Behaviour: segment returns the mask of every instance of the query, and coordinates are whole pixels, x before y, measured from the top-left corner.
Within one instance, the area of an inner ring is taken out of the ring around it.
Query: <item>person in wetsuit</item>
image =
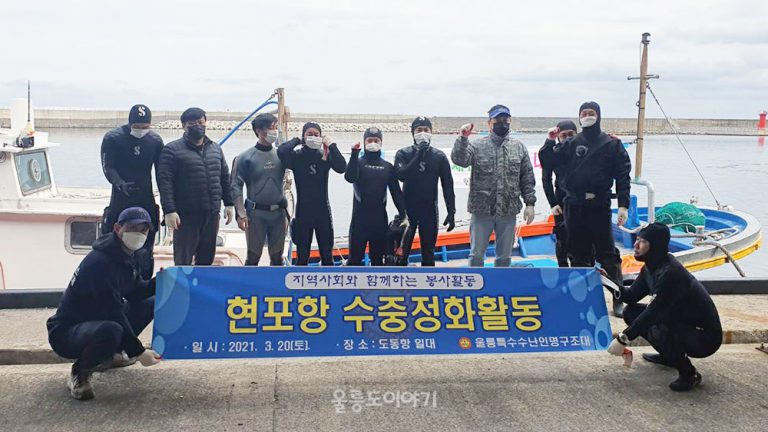
[[[622,226],[626,221],[630,198],[630,179],[631,161],[621,141],[601,131],[601,114],[599,105],[595,102],[585,102],[579,109],[582,132],[571,139],[547,149],[539,155],[543,160],[549,158],[557,166],[562,166],[563,178],[562,184],[566,191],[564,212],[567,235],[568,251],[572,267],[592,267],[595,259],[617,285],[622,285],[621,257],[614,243],[611,206],[612,188],[615,181],[618,204],[617,225]],[[618,302],[614,302],[613,312],[615,316],[621,317],[623,306]]]
[[[557,166],[545,157],[540,159],[542,167],[542,178],[543,188],[554,218],[554,232],[556,240],[556,255],[559,267],[568,267],[569,263],[567,251],[567,234],[563,212],[565,191],[562,185],[564,175],[562,166]],[[577,128],[574,122],[569,120],[565,120],[558,123],[556,127],[550,129],[546,140],[539,154],[547,154],[547,149],[564,142],[577,134]]]
[[[349,233],[349,254],[347,265],[354,266],[362,265],[366,246],[369,245],[369,257],[373,266],[384,266],[384,253],[388,224],[386,192],[388,188],[401,219],[406,217],[403,195],[393,165],[383,159],[381,150],[383,137],[380,129],[372,127],[364,132],[364,155],[360,156],[360,142],[353,146],[351,156],[346,168],[345,179],[353,185],[353,210]]]
[[[624,311],[624,320],[628,327],[618,335],[609,348],[610,354],[621,355],[628,342],[642,335],[658,352],[658,354],[643,354],[644,360],[677,369],[679,376],[669,387],[676,392],[690,390],[701,382],[701,375],[691,363],[690,357],[703,358],[713,355],[722,344],[722,328],[718,312],[709,294],[700,282],[683,267],[669,252],[670,230],[665,224],[653,223],[639,231],[634,247],[634,258],[645,263],[638,277],[629,288],[620,287],[613,295],[628,305]],[[650,304],[641,304],[637,302],[649,295],[651,299]]]
[[[396,177],[403,182],[403,191],[411,233],[408,237],[412,242],[414,232],[418,229],[421,248],[421,266],[435,266],[434,251],[438,233],[439,212],[438,207],[438,180],[441,184],[448,215],[442,224],[448,227],[446,231],[452,231],[455,226],[455,197],[450,163],[444,152],[431,146],[432,123],[428,118],[421,116],[412,121],[411,130],[414,141],[413,145],[399,150],[395,158]],[[412,244],[402,245],[404,258],[407,260]]]
[[[152,230],[147,237],[145,245],[135,254],[143,279],[150,279],[154,272],[153,250],[159,219],[159,209],[155,201],[152,186],[152,167],[156,167],[164,144],[162,138],[155,132],[151,130],[151,111],[146,105],[138,104],[130,108],[128,124],[111,130],[104,136],[101,147],[101,160],[103,173],[112,186],[110,202],[105,211],[102,227],[102,234],[110,233],[121,212],[129,207],[140,207],[145,209],[152,218]]]
[[[295,138],[284,143],[277,149],[286,169],[292,169],[298,195],[295,216],[292,222],[292,239],[297,247],[297,265],[304,266],[308,264],[313,233],[316,235],[322,265],[334,265],[332,250],[334,242],[334,235],[332,217],[328,195],[328,181],[330,169],[343,174],[346,168],[346,161],[335,143],[332,143],[328,137],[322,137],[320,124],[309,122],[303,126],[301,138]]]

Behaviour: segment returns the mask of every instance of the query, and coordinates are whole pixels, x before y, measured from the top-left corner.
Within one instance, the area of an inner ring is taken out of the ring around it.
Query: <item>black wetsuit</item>
[[[286,169],[292,169],[296,184],[298,197],[292,229],[292,240],[297,246],[297,265],[308,265],[313,232],[317,239],[322,265],[334,265],[332,252],[334,241],[332,215],[328,197],[328,183],[329,171],[332,169],[338,173],[344,173],[346,168],[346,161],[335,143],[328,146],[328,153],[326,161],[322,159],[323,153],[322,149],[316,150],[301,146],[302,142],[298,137],[282,144],[277,150]]]
[[[431,146],[420,152],[415,144],[397,151],[395,159],[396,173],[399,180],[403,181],[403,190],[407,214],[409,218],[411,233],[408,237],[412,240],[417,227],[419,234],[422,266],[435,266],[434,250],[437,238],[439,225],[438,196],[438,181],[440,181],[448,214],[455,214],[455,197],[450,164],[446,156],[442,151]],[[403,253],[406,260],[410,252],[411,241],[403,246]]]
[[[135,255],[141,269],[142,276],[146,279],[152,276],[154,263],[153,256],[153,250],[155,238],[159,223],[159,209],[155,202],[152,187],[152,168],[156,166],[164,144],[162,138],[152,130],[140,139],[130,135],[131,129],[129,125],[124,125],[110,131],[104,136],[101,147],[101,159],[103,172],[107,179],[112,185],[110,204],[105,211],[102,226],[102,233],[111,232],[121,212],[127,208],[136,206],[144,208],[149,214],[152,220],[153,229],[149,234],[145,244]],[[127,195],[117,187],[126,182],[133,183],[136,190]]]
[[[641,335],[659,352],[666,363],[676,368],[683,375],[692,375],[695,371],[688,357],[701,358],[709,356],[718,350],[722,342],[722,327],[717,310],[709,294],[699,281],[684,268],[671,254],[666,253],[658,259],[648,261],[631,287],[622,289],[619,300],[629,305],[624,309],[624,320],[629,326],[623,333],[631,340]],[[648,295],[653,299],[646,305],[637,302]]]
[[[544,154],[545,156],[540,158],[542,169],[542,178],[543,188],[550,207],[560,206],[561,210],[564,208],[565,191],[561,183],[564,176],[563,166],[558,166],[546,156],[556,144],[554,140],[547,139],[539,153],[540,155]],[[568,267],[569,263],[567,249],[567,232],[565,227],[564,214],[554,215],[554,219],[555,225],[553,231],[556,238],[556,245],[555,249],[559,267]],[[553,180],[553,173],[555,176]]]
[[[563,169],[562,184],[566,192],[564,199],[564,212],[568,239],[567,244],[571,265],[575,267],[592,267],[595,258],[619,286],[622,282],[621,261],[620,254],[614,243],[612,228],[612,213],[611,209],[612,187],[615,181],[618,207],[629,208],[631,161],[620,140],[612,138],[600,130],[599,106],[593,102],[588,107],[595,107],[598,114],[598,122],[592,126],[585,128],[575,137],[557,145],[540,156],[543,160],[548,158]]]
[[[359,157],[360,150],[353,150],[345,172],[345,179],[353,184],[354,196],[352,219],[350,224],[349,239],[349,254],[347,265],[357,266],[362,265],[365,252],[366,243],[370,246],[369,254],[371,265],[378,266],[382,265],[388,225],[388,218],[386,208],[386,194],[388,188],[398,212],[403,216],[406,214],[403,199],[403,195],[393,165],[382,158],[381,152],[365,152],[364,156]]]

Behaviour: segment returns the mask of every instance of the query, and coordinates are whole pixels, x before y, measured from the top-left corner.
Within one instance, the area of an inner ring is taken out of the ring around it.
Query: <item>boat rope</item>
[[[278,95],[277,89],[275,89],[271,96],[245,118],[234,127],[219,143],[220,146],[224,145],[225,142],[236,132],[240,129],[240,127],[253,117],[257,113],[262,109],[268,105],[276,104],[279,102],[272,100]]]
[[[722,207],[715,194],[705,178],[703,174],[693,159],[691,155],[680,137],[676,127],[672,123],[670,117],[666,113],[657,97],[653,91],[649,83],[646,82],[646,86],[657,105],[661,111],[667,123],[671,129],[674,135],[685,152],[691,162],[698,173],[704,184],[712,196],[719,209]]]

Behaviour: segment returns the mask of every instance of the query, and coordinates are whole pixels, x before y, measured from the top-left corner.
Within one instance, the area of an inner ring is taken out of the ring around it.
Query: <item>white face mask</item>
[[[381,144],[375,142],[365,143],[365,150],[369,152],[379,152],[381,149]]]
[[[597,117],[595,116],[588,116],[586,117],[581,117],[580,122],[582,127],[590,127],[594,125],[597,121]]]
[[[266,141],[270,143],[274,143],[277,141],[278,135],[278,131],[274,130],[270,130],[267,132]]]
[[[316,136],[309,136],[305,138],[304,142],[305,146],[311,149],[317,150],[318,149],[322,146],[322,141],[323,141],[322,137]]]
[[[414,142],[417,144],[424,143],[428,143],[427,144],[431,142],[431,133],[427,132],[421,132],[413,135],[414,139]]]
[[[145,243],[147,239],[148,235],[140,232],[124,232],[121,237],[122,242],[126,248],[133,252],[141,248]]]
[[[147,135],[149,133],[149,129],[145,129],[131,128],[131,130],[130,134],[136,138],[140,139]]]

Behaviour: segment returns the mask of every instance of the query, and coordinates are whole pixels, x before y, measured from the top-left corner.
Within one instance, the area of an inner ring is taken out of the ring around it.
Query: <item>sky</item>
[[[0,49],[0,106],[7,106],[12,98],[25,96],[26,80],[32,80],[34,104],[38,107],[67,107],[124,109],[141,102],[153,109],[181,110],[191,105],[210,110],[251,111],[278,87],[285,87],[287,104],[293,112],[312,113],[409,114],[435,116],[482,116],[495,103],[508,105],[514,116],[576,116],[580,104],[588,99],[600,102],[605,117],[635,117],[639,82],[626,79],[639,74],[641,33],[651,32],[649,72],[662,77],[650,83],[668,114],[674,118],[756,118],[768,105],[768,0],[726,1],[513,1],[325,0],[179,1],[4,0],[1,9],[5,37]],[[648,117],[661,117],[659,109],[648,100]]]

